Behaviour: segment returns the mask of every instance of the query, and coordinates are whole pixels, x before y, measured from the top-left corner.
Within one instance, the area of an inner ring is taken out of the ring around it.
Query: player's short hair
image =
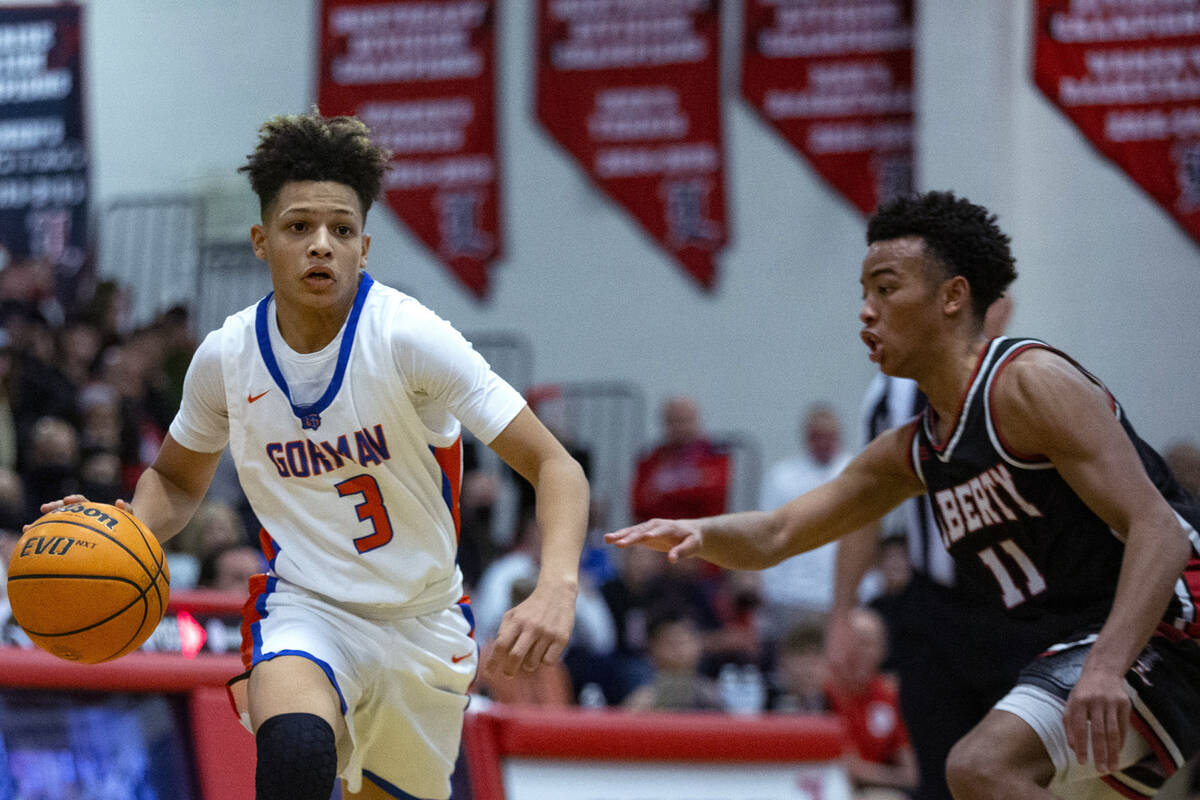
[[[369,128],[360,120],[351,116],[323,117],[315,110],[305,115],[280,115],[270,118],[260,127],[258,144],[239,171],[247,173],[252,189],[259,196],[261,210],[264,215],[285,184],[294,181],[333,181],[350,187],[359,198],[364,219],[375,198],[379,195],[390,156],[389,151],[371,142]]]
[[[985,208],[947,191],[932,191],[926,193],[897,198],[883,205],[870,219],[867,226],[867,244],[910,236],[921,237],[928,250],[947,271],[949,276],[962,275],[971,286],[973,315],[981,322],[988,307],[1003,294],[1016,277],[1015,260],[1010,249],[1010,237],[1001,231],[996,222],[996,217]]]

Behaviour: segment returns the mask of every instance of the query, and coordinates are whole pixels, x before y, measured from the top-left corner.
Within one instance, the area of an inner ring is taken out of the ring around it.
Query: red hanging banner
[[[495,4],[494,0],[321,0],[321,27],[318,104],[324,115],[348,114],[358,116],[370,127],[377,142],[393,151],[392,166],[385,180],[385,201],[417,237],[480,299],[487,295],[489,265],[501,252],[499,189],[494,106]]]
[[[864,214],[872,213],[880,202],[911,191],[913,126],[912,85],[912,0],[745,0],[741,94],[752,107],[815,167],[817,173]]]
[[[1088,140],[1164,207],[1192,237],[1200,241],[1200,0],[1173,0],[1169,2],[1100,2],[1096,0],[1036,0],[1033,78],[1046,97],[1074,122]]]
[[[719,89],[719,16],[717,0],[655,0],[651,2],[619,2],[615,0],[539,0],[537,113],[540,121],[600,188],[621,205],[705,288],[712,288],[716,276],[715,257],[727,241]]]

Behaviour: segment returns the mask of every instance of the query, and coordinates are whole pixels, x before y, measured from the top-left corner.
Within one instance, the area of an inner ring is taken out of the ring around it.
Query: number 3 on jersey
[[[978,556],[995,577],[1001,589],[1003,602],[1007,608],[1012,608],[1022,603],[1028,598],[1039,594],[1046,589],[1045,579],[1027,554],[1011,538],[998,543],[999,547],[1016,563],[1026,580],[1026,593],[1020,589],[994,547],[990,546],[978,552]]]
[[[354,539],[354,543],[359,553],[364,553],[387,544],[394,536],[388,513],[383,501],[377,481],[370,475],[364,474],[347,479],[335,485],[340,496],[362,495],[363,501],[355,506],[359,520],[370,522],[374,531],[370,534]]]

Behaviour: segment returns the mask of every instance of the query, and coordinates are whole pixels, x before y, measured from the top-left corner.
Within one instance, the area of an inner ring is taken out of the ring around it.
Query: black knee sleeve
[[[316,715],[305,713],[287,713],[268,718],[257,730],[256,800],[328,800],[332,792],[336,774],[336,750],[334,733],[328,722]]]

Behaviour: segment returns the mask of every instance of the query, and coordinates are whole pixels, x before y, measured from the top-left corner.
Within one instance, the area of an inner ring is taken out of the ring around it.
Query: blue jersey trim
[[[405,792],[399,788],[369,770],[363,769],[362,774],[380,789],[399,800],[420,800],[422,799]]]
[[[337,363],[330,383],[324,393],[316,402],[306,405],[298,405],[292,399],[290,391],[271,348],[267,315],[269,303],[274,293],[269,293],[259,302],[256,312],[256,335],[260,352],[268,371],[289,402],[295,416],[299,419],[322,412],[331,404],[343,381],[357,326],[366,297],[374,281],[368,273],[363,272],[340,345]]]
[[[331,666],[325,661],[306,651],[295,649],[287,649],[266,653],[259,653],[257,644],[253,665],[282,656],[296,656],[308,659],[319,667],[325,674],[338,696],[342,715],[346,714],[348,707],[340,687],[337,681]]]

